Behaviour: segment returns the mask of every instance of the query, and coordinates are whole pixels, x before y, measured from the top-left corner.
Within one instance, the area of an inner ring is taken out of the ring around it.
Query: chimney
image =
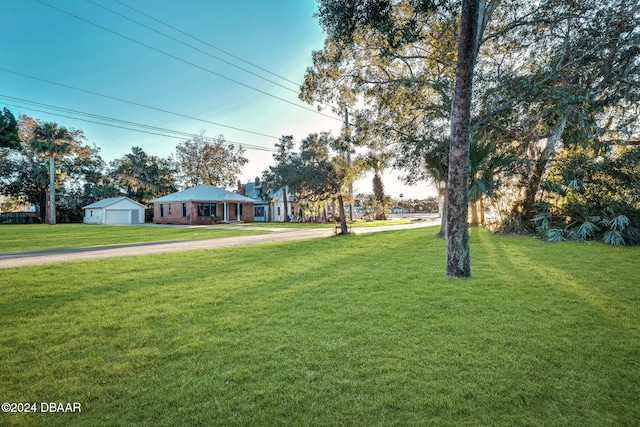
[[[260,184],[260,179],[261,178],[257,177],[255,179],[255,187],[258,187]]]

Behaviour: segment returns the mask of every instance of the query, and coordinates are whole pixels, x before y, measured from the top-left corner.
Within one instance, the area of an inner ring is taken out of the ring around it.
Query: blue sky
[[[247,0],[243,1],[191,0],[185,1],[147,0],[12,0],[3,3],[3,24],[0,28],[3,49],[0,58],[0,107],[5,106],[16,115],[23,113],[40,119],[83,130],[89,144],[100,146],[102,158],[108,162],[129,152],[133,146],[141,146],[149,155],[170,156],[183,136],[205,130],[208,136],[224,135],[228,141],[271,149],[279,136],[292,134],[298,141],[313,132],[330,131],[336,136],[342,128],[341,117],[334,116],[329,109],[323,110],[326,115],[317,114],[314,107],[297,100],[297,90],[311,61],[311,52],[322,48],[324,35],[313,15],[317,8],[315,0]],[[251,180],[273,163],[271,152],[249,148],[246,154],[249,160],[240,177],[243,181]],[[394,179],[398,172],[390,172],[385,177],[386,190],[393,196],[423,197],[434,193],[430,186],[403,187]],[[371,192],[369,176],[356,183],[356,192]],[[112,127],[121,126],[142,130],[139,124],[172,131],[146,130],[157,135]],[[67,109],[99,116],[91,118],[60,109]],[[128,18],[166,34],[169,38],[133,22]],[[118,124],[104,118],[132,122],[138,125]],[[243,60],[276,74],[272,75],[247,63]],[[112,124],[106,126],[85,120]],[[186,35],[202,40],[205,44]]]

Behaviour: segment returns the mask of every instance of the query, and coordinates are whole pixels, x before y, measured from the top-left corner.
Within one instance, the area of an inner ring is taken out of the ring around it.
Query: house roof
[[[245,184],[245,191],[247,196],[253,199],[256,204],[262,204],[266,203],[261,197],[261,189],[262,183],[257,186],[252,182]],[[283,191],[282,187],[275,190],[272,190],[270,194],[274,201],[278,202],[283,200]],[[292,199],[295,197],[288,193],[288,197]]]
[[[107,207],[122,201],[127,201],[136,205],[142,208],[145,208],[145,206],[127,197],[119,197],[115,198],[106,198],[88,205],[83,207],[83,209],[98,209]]]
[[[245,193],[247,197],[254,199],[254,201],[261,201],[260,197],[261,187],[262,189],[262,184],[258,184],[257,187],[254,182],[250,182],[245,185]]]
[[[178,202],[196,201],[207,202],[255,202],[255,200],[220,188],[212,185],[199,185],[189,189],[171,194],[152,200],[151,203]]]

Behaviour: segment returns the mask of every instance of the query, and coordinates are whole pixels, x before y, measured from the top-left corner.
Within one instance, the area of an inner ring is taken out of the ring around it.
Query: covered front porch
[[[243,222],[247,219],[243,214],[245,209],[244,204],[239,202],[228,202],[206,203],[202,203],[194,202],[198,218],[211,218],[216,222],[221,222],[225,223],[230,222]]]

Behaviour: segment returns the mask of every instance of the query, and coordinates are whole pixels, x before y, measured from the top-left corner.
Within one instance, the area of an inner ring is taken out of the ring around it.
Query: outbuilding
[[[86,224],[143,224],[145,220],[145,206],[126,197],[119,197],[117,198],[107,198],[91,204],[84,207],[84,218],[83,222]]]

